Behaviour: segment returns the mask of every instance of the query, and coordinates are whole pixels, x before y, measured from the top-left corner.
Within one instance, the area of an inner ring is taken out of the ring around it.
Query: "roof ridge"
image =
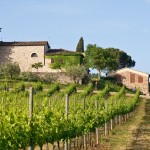
[[[48,45],[48,47],[50,47],[48,41],[20,41],[6,42],[1,41],[0,44],[0,46],[33,46],[44,45]]]
[[[150,74],[145,72],[144,72],[134,69],[126,67],[125,68],[121,68],[121,69],[115,71],[121,71],[119,70],[127,69],[139,72],[147,74]]]
[[[0,42],[4,43],[17,42],[49,42],[47,41],[43,40],[45,41],[41,41],[37,40],[39,41],[10,41],[4,42],[6,41],[0,41]]]

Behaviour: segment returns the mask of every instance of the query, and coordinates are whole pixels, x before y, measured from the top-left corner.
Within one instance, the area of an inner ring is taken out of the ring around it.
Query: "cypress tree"
[[[84,42],[83,37],[81,37],[78,43],[76,48],[76,52],[82,52],[83,54],[84,50]]]

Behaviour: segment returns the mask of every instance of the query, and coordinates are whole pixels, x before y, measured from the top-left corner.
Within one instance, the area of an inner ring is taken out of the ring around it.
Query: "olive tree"
[[[20,68],[18,63],[14,62],[15,63],[6,63],[2,66],[0,67],[1,75],[5,77],[5,78],[9,78],[12,79],[12,78],[20,75]]]
[[[72,65],[66,68],[66,74],[76,83],[80,81],[88,74],[87,69],[85,66],[81,65],[82,66],[78,65]]]

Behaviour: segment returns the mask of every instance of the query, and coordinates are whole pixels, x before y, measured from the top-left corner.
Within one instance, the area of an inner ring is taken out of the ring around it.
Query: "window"
[[[143,83],[143,77],[142,76],[138,76],[138,83]]]
[[[64,60],[63,59],[59,59],[59,63],[63,64],[64,62]]]
[[[130,74],[130,83],[135,83],[135,74],[131,73]]]
[[[120,76],[119,73],[116,77],[118,82],[121,82],[122,80],[121,74]]]
[[[32,52],[31,57],[37,57],[39,56],[35,53],[33,53]]]
[[[51,58],[51,64],[55,63],[54,62],[54,58]]]

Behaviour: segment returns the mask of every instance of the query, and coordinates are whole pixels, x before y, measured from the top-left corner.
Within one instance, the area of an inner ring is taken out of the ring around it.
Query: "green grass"
[[[95,81],[97,81],[98,82],[97,87],[98,90],[102,90],[108,83],[110,90],[110,92],[118,92],[121,88],[124,85],[120,84],[119,84],[112,80],[113,81],[108,80],[104,78],[100,79],[101,80],[97,79],[92,79],[92,81],[94,85],[95,88],[93,89],[96,89]],[[0,87],[1,87],[5,84],[7,83],[7,85],[9,88],[13,88],[13,87],[18,85],[16,84],[24,83],[26,88],[29,88],[30,86],[34,86],[32,87],[36,86],[37,82],[33,82],[18,80],[10,80],[0,79]],[[51,86],[52,85],[56,83],[42,82],[41,81],[43,88],[44,89],[49,89]],[[78,84],[77,87],[78,90],[84,90],[87,86],[87,84],[81,85]],[[60,88],[61,89],[67,88],[66,87],[70,84],[59,84]],[[126,88],[125,92],[128,93],[136,93]]]
[[[131,148],[133,147],[134,139],[134,133],[136,132],[140,125],[143,119],[143,117],[145,114],[144,105],[146,100],[141,100],[136,110],[135,111],[134,116],[130,118],[127,122],[116,126],[110,133],[108,136],[104,137],[102,137],[101,142],[102,140],[102,145],[109,145],[110,149],[111,150],[119,150],[124,149]]]

